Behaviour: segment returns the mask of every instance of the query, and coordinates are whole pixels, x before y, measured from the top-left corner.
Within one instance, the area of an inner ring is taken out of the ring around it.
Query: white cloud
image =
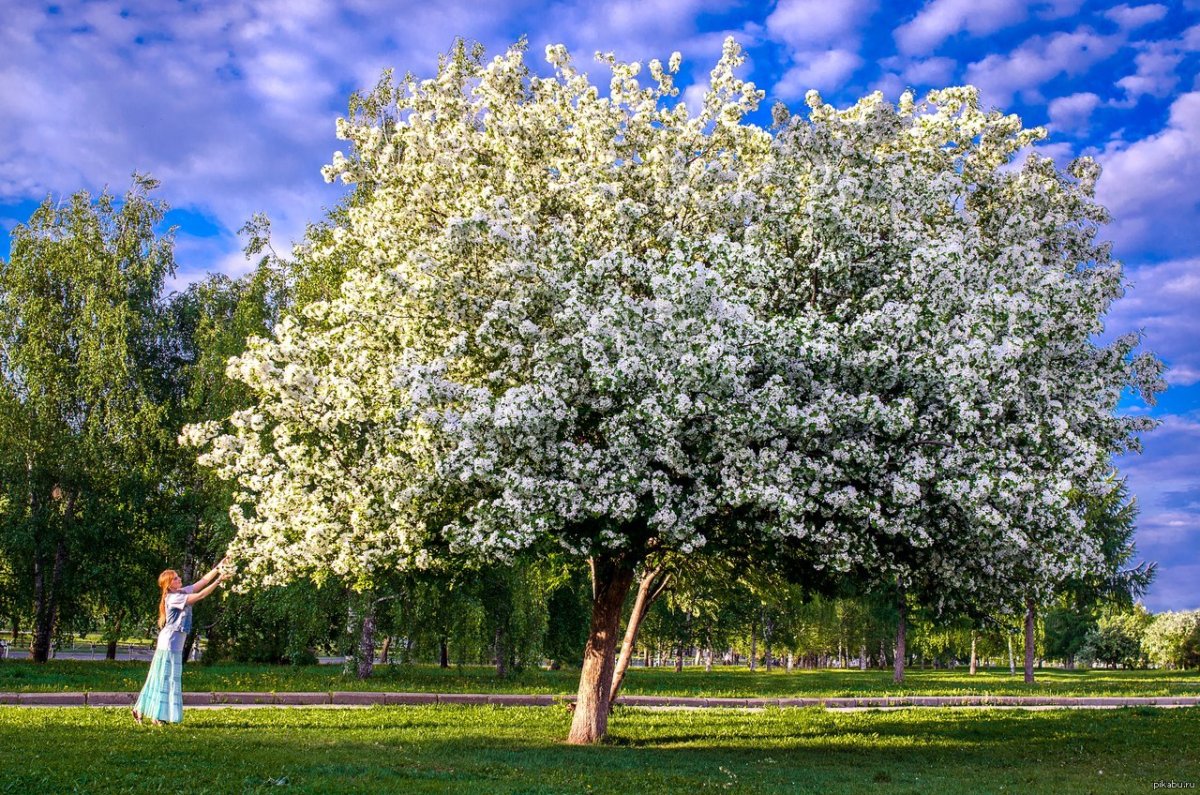
[[[844,50],[835,49],[812,54],[800,54],[796,56],[796,63],[788,69],[774,87],[773,92],[779,99],[792,100],[801,97],[810,89],[830,91],[839,88],[863,63],[862,59],[855,53]]]
[[[766,33],[773,40],[787,46],[791,61],[771,91],[778,99],[793,100],[803,96],[808,89],[831,91],[840,88],[864,63],[858,52],[860,45],[860,32],[877,8],[877,0],[847,0],[831,3],[824,0],[781,0],[766,21]]]
[[[1126,91],[1125,104],[1131,105],[1144,95],[1160,98],[1168,96],[1179,82],[1176,70],[1184,57],[1171,42],[1155,42],[1147,45],[1135,58],[1136,72],[1117,81],[1117,85]]]
[[[1114,221],[1109,232],[1119,245],[1118,254],[1137,250],[1164,257],[1193,255],[1196,251],[1196,209],[1200,204],[1200,91],[1182,94],[1171,104],[1167,125],[1158,132],[1131,143],[1118,140],[1110,142],[1098,158],[1104,170],[1097,187],[1098,198],[1113,213]]]
[[[1015,93],[1024,92],[1034,95],[1042,84],[1060,75],[1077,76],[1084,74],[1095,64],[1109,57],[1119,49],[1122,40],[1115,36],[1101,36],[1084,27],[1076,31],[1056,33],[1047,37],[1033,36],[1008,55],[992,54],[969,65],[966,72],[967,80],[981,89],[985,101],[1002,107],[1008,105]]]
[[[892,34],[900,51],[906,54],[915,55],[931,52],[947,39],[961,32],[965,32],[973,36],[984,36],[1025,21],[1032,12],[1049,19],[1071,16],[1078,8],[1081,0],[1051,0],[1047,3],[1030,0],[933,0],[924,6],[913,19],[896,28]]]
[[[955,61],[949,58],[941,57],[935,57],[926,59],[914,61],[904,68],[900,76],[914,87],[943,87],[949,83],[957,65]]]
[[[857,40],[858,31],[865,25],[877,6],[876,0],[842,0],[836,3],[825,0],[781,0],[766,21],[766,29],[771,38],[799,51],[836,43],[843,44],[849,39]]]
[[[1100,98],[1096,94],[1089,92],[1082,92],[1052,100],[1049,104],[1048,109],[1051,125],[1054,129],[1070,133],[1086,133],[1091,115],[1094,110],[1100,103]]]
[[[1132,7],[1126,4],[1122,4],[1106,11],[1103,15],[1114,22],[1123,30],[1128,31],[1136,29],[1161,19],[1166,16],[1168,10],[1166,6],[1161,4],[1150,4]]]
[[[1196,608],[1199,595],[1195,588],[1195,573],[1200,570],[1200,467],[1200,422],[1186,416],[1168,415],[1161,418],[1162,424],[1144,437],[1144,453],[1123,456],[1116,462],[1119,469],[1127,478],[1131,494],[1136,497],[1139,509],[1135,539],[1138,546],[1138,557],[1159,562],[1159,573],[1147,596],[1146,603],[1153,610]],[[1180,587],[1185,581],[1191,585],[1191,589]]]
[[[1126,277],[1131,286],[1124,297],[1117,301],[1105,325],[1110,336],[1136,330],[1145,330],[1145,344],[1171,366],[1166,378],[1170,384],[1185,386],[1200,382],[1200,348],[1195,344],[1200,337],[1200,257],[1127,268]]]

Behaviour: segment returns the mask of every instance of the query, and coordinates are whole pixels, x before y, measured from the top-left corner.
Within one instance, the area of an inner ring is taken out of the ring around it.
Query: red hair
[[[177,574],[176,570],[168,569],[162,572],[158,578],[158,584],[162,593],[159,608],[159,618],[158,622],[160,629],[166,624],[166,598],[171,585]]]

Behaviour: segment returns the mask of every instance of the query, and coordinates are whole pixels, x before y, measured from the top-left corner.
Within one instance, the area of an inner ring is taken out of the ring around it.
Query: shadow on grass
[[[625,709],[613,715],[610,743],[579,748],[563,743],[570,720],[566,710],[443,706],[349,710],[192,710],[183,725],[158,729],[135,727],[122,711],[93,709],[25,710],[0,708],[0,790],[168,791],[183,780],[192,788],[227,791],[352,792],[360,791],[543,792],[668,792],[719,789],[755,792],[851,792],[888,790],[937,793],[1014,790],[1022,792],[1077,791],[1118,792],[1148,790],[1152,778],[1197,779],[1200,769],[1190,739],[1200,731],[1200,710],[1043,712],[915,710],[831,714],[817,709],[795,710],[674,712]]]

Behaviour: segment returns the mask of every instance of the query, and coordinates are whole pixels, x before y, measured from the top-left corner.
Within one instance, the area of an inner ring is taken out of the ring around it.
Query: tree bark
[[[641,624],[650,607],[663,593],[671,579],[671,573],[664,573],[660,566],[646,570],[640,580],[637,593],[622,642],[620,654],[615,667],[609,701],[610,705],[615,702],[629,665],[636,643]],[[648,668],[649,657],[647,652],[646,662]]]
[[[1024,677],[1025,683],[1030,684],[1034,682],[1034,636],[1036,609],[1033,597],[1028,597],[1026,601],[1025,632]]]
[[[755,671],[757,667],[757,652],[758,630],[757,622],[753,622],[751,628],[751,643],[749,667],[750,671]]]
[[[439,666],[444,669],[449,667],[448,640],[444,635],[440,640]]]
[[[49,658],[51,645],[56,626],[58,606],[57,602],[67,558],[65,539],[60,538],[57,544],[49,588],[45,586],[44,573],[39,582],[35,579],[35,587],[41,585],[41,609],[37,611],[32,653],[34,663],[46,663]]]
[[[1015,674],[1015,660],[1011,633],[1007,635],[1008,650],[1010,674]]]
[[[900,683],[904,682],[906,653],[906,603],[903,590],[899,597],[898,607],[899,617],[897,629],[895,657],[893,678],[895,683]]]
[[[969,671],[970,675],[975,675],[977,672],[978,657],[977,656],[977,633],[973,630],[971,634],[971,644],[970,667]]]
[[[684,648],[681,642],[677,647],[676,652],[674,669],[676,673],[682,672],[684,659]]]
[[[390,635],[385,636],[380,653],[380,664],[387,664],[389,661],[389,656],[392,640],[392,636]]]
[[[497,676],[500,678],[505,678],[507,674],[507,652],[503,628],[498,626],[495,631],[494,636],[494,662]]]
[[[865,641],[860,645],[859,666],[860,671],[864,671],[867,670],[867,647]]]
[[[764,669],[769,673],[772,669],[772,639],[774,626],[773,621],[770,617],[764,614],[763,623],[764,659]]]
[[[711,637],[711,632],[708,638],[706,653],[705,668],[705,672],[711,672],[713,667],[713,649]]]
[[[606,735],[615,662],[615,652],[623,604],[633,581],[636,562],[620,556],[592,557],[590,561],[593,585],[592,619],[588,639],[585,646],[578,694],[568,741],[572,744],[592,744],[600,742]]]
[[[360,679],[368,679],[373,672],[375,653],[376,607],[376,602],[369,594],[365,601],[358,646],[358,654],[356,675]]]

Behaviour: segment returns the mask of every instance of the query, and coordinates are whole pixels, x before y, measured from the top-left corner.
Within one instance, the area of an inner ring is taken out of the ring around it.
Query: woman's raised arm
[[[186,604],[192,605],[208,596],[226,577],[225,573],[220,573],[217,577],[217,579],[209,584],[201,590],[187,595]]]

